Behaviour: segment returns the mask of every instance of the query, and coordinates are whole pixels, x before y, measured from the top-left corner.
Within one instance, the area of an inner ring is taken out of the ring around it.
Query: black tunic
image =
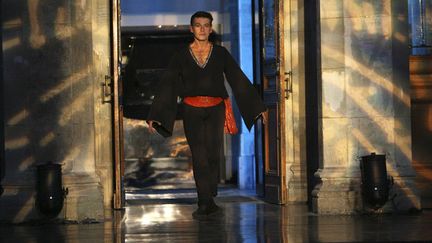
[[[250,130],[259,114],[266,110],[265,106],[262,101],[257,91],[235,61],[228,51],[224,47],[214,44],[207,63],[204,67],[200,67],[195,61],[187,46],[176,52],[171,59],[167,69],[161,80],[158,91],[153,101],[147,120],[151,120],[159,122],[161,126],[155,128],[164,136],[171,136],[177,110],[177,97],[200,96],[207,96],[227,98],[228,94],[224,84],[224,74],[232,90],[238,107],[248,129]]]

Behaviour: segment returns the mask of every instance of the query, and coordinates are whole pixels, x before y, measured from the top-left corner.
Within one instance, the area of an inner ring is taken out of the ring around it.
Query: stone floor
[[[309,212],[306,205],[287,205],[283,206],[268,204],[246,193],[234,196],[232,191],[222,192],[217,203],[223,207],[226,216],[204,221],[197,221],[191,218],[191,214],[195,208],[192,200],[185,199],[181,203],[175,200],[167,201],[157,201],[142,203],[143,197],[129,195],[128,206],[122,211],[114,211],[112,219],[102,223],[86,222],[79,224],[28,223],[20,225],[0,225],[0,242],[14,243],[25,242],[31,243],[38,242],[50,243],[73,242],[191,242],[432,242],[432,210],[424,210],[420,213],[409,214],[366,215],[344,216],[318,216]]]

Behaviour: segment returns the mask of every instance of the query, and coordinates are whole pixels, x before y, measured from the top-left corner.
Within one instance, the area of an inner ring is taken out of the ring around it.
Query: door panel
[[[263,40],[262,31],[262,7],[261,0],[253,0],[253,9],[252,13],[253,23],[253,56],[254,84],[260,92],[262,97],[262,69],[261,64]],[[255,132],[255,149],[256,171],[256,192],[259,197],[264,197],[264,155],[264,134],[263,127],[261,123],[257,123],[254,130]]]
[[[113,130],[114,152],[115,184],[114,193],[114,209],[121,209],[124,205],[124,190],[123,185],[124,167],[123,144],[123,130],[122,126],[123,122],[123,109],[121,103],[121,97],[122,91],[120,79],[121,56],[120,53],[121,46],[120,45],[120,0],[112,0],[112,11],[111,15],[112,19],[111,24],[111,44],[112,42],[111,51],[112,58],[111,63],[111,87],[113,91],[111,100],[113,109]]]
[[[263,46],[261,54],[261,58],[263,70],[263,98],[268,110],[268,121],[264,128],[265,173],[265,185],[264,189],[265,193],[265,200],[272,203],[282,204],[286,202],[285,164],[284,147],[284,134],[283,130],[284,126],[284,98],[280,91],[283,90],[283,83],[281,83],[280,64],[280,55],[281,51],[280,38],[280,27],[284,18],[279,18],[279,12],[282,2],[275,0],[263,0],[262,5],[261,12],[263,27],[262,25]]]
[[[432,55],[427,56],[410,56],[410,72],[411,96],[412,151],[413,165],[417,173],[416,183],[421,195],[421,202],[422,208],[432,208],[432,155],[430,151],[430,145],[432,142],[432,86]]]

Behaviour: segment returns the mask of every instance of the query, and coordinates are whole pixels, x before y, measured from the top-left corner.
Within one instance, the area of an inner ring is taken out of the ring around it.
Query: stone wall
[[[101,103],[101,85],[104,75],[109,74],[109,3],[105,1],[61,1],[55,0],[41,1],[37,0],[21,1],[2,1],[3,50],[5,102],[4,107],[5,131],[5,177],[2,182],[6,191],[0,199],[0,219],[17,222],[40,217],[34,206],[35,192],[35,174],[36,166],[50,161],[62,164],[63,178],[63,186],[69,188],[69,194],[65,202],[65,206],[59,216],[71,219],[80,219],[89,218],[100,219],[104,217],[103,205],[109,207],[111,195],[106,193],[104,201],[102,186],[109,191],[111,186],[111,136],[110,105]]]
[[[4,106],[4,99],[3,78],[3,60],[1,57],[0,62],[0,96],[2,97],[0,100],[0,107],[3,108]],[[4,149],[1,149],[0,152],[0,197],[3,192],[3,189],[1,185],[1,181],[4,175],[5,166],[4,153]],[[1,127],[0,131],[0,144],[1,148],[4,148],[4,128],[3,130],[4,124],[3,109],[0,109],[0,129]],[[2,14],[2,6],[0,3],[0,16],[4,16]],[[2,31],[0,31],[0,39],[2,39]],[[2,48],[3,44],[4,43],[0,43],[0,48]]]
[[[314,210],[319,213],[351,213],[363,210],[360,187],[359,157],[367,155],[373,152],[386,155],[388,173],[395,178],[392,194],[395,207],[388,203],[382,210],[403,210],[420,207],[419,197],[413,182],[415,174],[411,165],[411,136],[409,72],[408,68],[409,52],[408,46],[409,42],[407,12],[407,2],[384,0],[377,1],[331,0],[321,2],[321,61],[322,77],[320,113],[319,123],[322,136],[320,143],[320,159],[321,167],[316,174],[322,182],[313,192]]]
[[[302,203],[307,202],[307,174],[306,143],[305,100],[305,96],[306,92],[305,87],[305,33],[304,24],[305,8],[304,1],[300,0],[290,0],[288,5],[284,3],[284,48],[284,54],[285,72],[291,72],[291,76],[286,78],[290,78],[292,83],[291,87],[293,91],[289,93],[289,97],[285,102],[285,118],[286,148],[286,171],[288,195],[288,202]]]

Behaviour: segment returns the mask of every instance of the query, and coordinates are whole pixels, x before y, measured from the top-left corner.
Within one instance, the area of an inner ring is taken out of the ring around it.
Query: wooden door
[[[432,155],[430,151],[430,145],[432,142],[432,62],[432,55],[426,56],[410,56],[410,72],[411,94],[411,104],[412,152],[413,166],[417,173],[416,179],[416,183],[421,195],[421,204],[422,208],[432,208]]]
[[[120,79],[121,61],[120,31],[120,0],[111,0],[112,7],[111,18],[111,53],[112,57],[111,62],[111,77],[106,77],[111,81],[112,95],[111,99],[113,110],[112,114],[113,116],[113,128],[114,154],[113,152],[114,160],[114,178],[115,182],[113,204],[114,209],[121,209],[124,205],[124,190],[123,185],[124,167],[123,144],[123,108],[121,104],[122,90]]]
[[[262,32],[262,0],[253,0],[252,9],[252,14],[253,26],[252,30],[253,32],[253,56],[254,84],[256,88],[260,91],[262,97],[262,68],[261,64],[262,54],[263,39]],[[259,197],[264,197],[264,190],[265,186],[264,181],[264,152],[263,127],[261,121],[255,125],[254,131],[255,131],[254,137],[255,135],[255,150],[256,172],[256,192]]]
[[[264,197],[267,202],[281,204],[286,202],[287,195],[286,190],[285,167],[285,134],[284,130],[285,124],[284,114],[285,106],[284,84],[282,80],[284,76],[284,72],[280,68],[283,63],[281,56],[283,37],[280,32],[283,25],[283,18],[279,17],[284,13],[278,10],[282,9],[283,0],[261,0],[261,24],[262,46],[261,50],[262,82],[263,98],[268,110],[268,121],[264,128]]]

